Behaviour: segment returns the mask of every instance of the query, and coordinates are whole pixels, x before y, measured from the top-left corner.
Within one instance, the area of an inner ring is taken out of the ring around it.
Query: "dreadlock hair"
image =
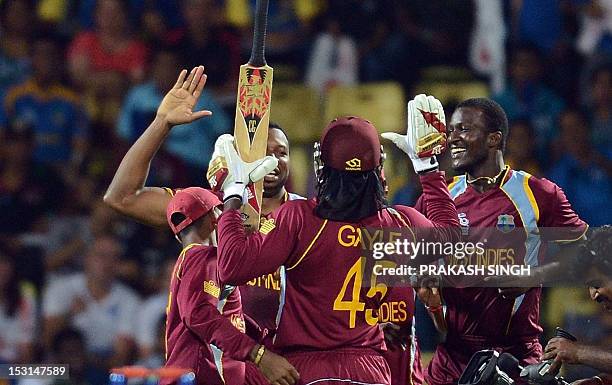
[[[372,215],[387,206],[384,189],[381,177],[381,168],[363,172],[349,172],[337,170],[324,165],[317,180],[317,205],[315,209],[315,214],[322,218],[336,221],[349,222],[355,222]]]
[[[612,260],[610,257],[610,252],[612,249],[612,226],[606,225],[599,228],[594,229],[588,236],[585,246],[585,256],[590,265],[599,269],[607,275],[612,277]]]
[[[587,235],[587,240],[582,243],[577,256],[572,261],[570,265],[571,274],[573,278],[583,280],[592,268],[597,269],[607,276],[612,277],[612,260],[610,257],[610,250],[612,250],[612,226],[606,225],[596,229],[589,228]]]
[[[503,152],[505,152],[507,139],[509,134],[508,121],[506,113],[498,103],[490,99],[484,98],[471,98],[459,103],[456,107],[457,109],[464,107],[474,108],[483,112],[487,130],[492,133],[500,131],[502,135],[501,148],[498,148]]]

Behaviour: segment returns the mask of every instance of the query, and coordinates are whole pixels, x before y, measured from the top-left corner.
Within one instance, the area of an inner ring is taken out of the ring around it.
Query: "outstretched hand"
[[[159,106],[157,111],[157,115],[164,118],[171,126],[190,123],[203,117],[212,115],[212,112],[207,110],[197,111],[193,111],[196,105],[206,83],[207,76],[204,72],[204,66],[199,66],[193,68],[187,77],[187,70],[182,70],[174,86],[165,96]]]

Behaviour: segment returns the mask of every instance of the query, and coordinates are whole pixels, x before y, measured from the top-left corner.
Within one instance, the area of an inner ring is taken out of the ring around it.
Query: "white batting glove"
[[[233,197],[239,197],[244,205],[248,200],[247,185],[260,180],[277,167],[278,160],[274,157],[268,156],[250,163],[243,161],[238,154],[234,146],[234,139],[232,135],[228,134],[223,134],[217,139],[212,157],[207,174],[207,178],[213,191],[222,191],[224,200],[225,201]]]
[[[423,173],[434,170],[438,168],[438,163],[435,155],[442,153],[446,146],[446,134],[445,115],[441,102],[432,96],[428,96],[420,94],[408,103],[407,110],[407,135],[402,135],[391,132],[381,133],[382,137],[392,141],[399,148],[409,156],[417,173]]]

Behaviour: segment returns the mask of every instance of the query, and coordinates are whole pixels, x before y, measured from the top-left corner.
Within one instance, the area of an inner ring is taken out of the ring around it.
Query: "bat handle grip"
[[[262,67],[266,65],[266,62],[264,54],[265,48],[265,41],[267,25],[267,17],[269,0],[257,0],[256,5],[254,25],[254,29],[253,44],[251,52],[251,56],[248,63],[257,67]]]

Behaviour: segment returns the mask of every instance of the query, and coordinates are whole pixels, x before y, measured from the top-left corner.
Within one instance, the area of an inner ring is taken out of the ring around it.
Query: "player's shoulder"
[[[294,213],[303,212],[308,210],[312,210],[316,205],[316,201],[313,199],[307,199],[302,197],[297,199],[288,200],[280,206],[276,213],[280,214],[283,213],[283,215],[287,215],[290,213]]]
[[[185,252],[186,261],[187,260],[193,263],[204,263],[211,259],[215,259],[216,261],[217,255],[217,251],[216,247],[207,245],[199,245],[192,247]]]
[[[390,207],[390,210],[398,212],[399,214],[406,215],[411,215],[414,213],[419,212],[414,208],[409,206],[403,205],[394,205]]]
[[[560,188],[552,181],[548,179],[542,177],[538,177],[531,174],[525,171],[519,170],[513,170],[513,175],[522,179],[525,184],[525,180],[528,186],[537,198],[541,198],[552,197],[556,196]]]
[[[411,223],[415,217],[421,217],[422,215],[418,210],[412,207],[407,206],[403,205],[394,205],[388,208],[389,212],[392,214],[400,216],[403,220],[409,222],[406,224],[410,225],[410,221]]]

